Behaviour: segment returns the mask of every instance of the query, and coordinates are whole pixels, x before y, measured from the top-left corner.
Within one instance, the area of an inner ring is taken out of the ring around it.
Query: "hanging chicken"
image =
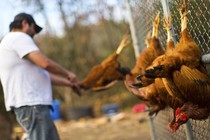
[[[88,89],[92,89],[94,91],[99,91],[107,89],[113,86],[119,80],[123,80],[123,75],[126,75],[123,73],[129,73],[131,69],[127,68],[121,67],[119,62],[117,60],[118,57],[121,52],[130,42],[130,36],[127,32],[126,34],[123,38],[119,46],[116,51],[103,61],[101,64],[94,66],[85,78],[80,84],[80,87],[86,90]]]
[[[162,47],[158,38],[158,29],[160,21],[160,13],[159,11],[156,17],[153,21],[153,26],[152,37],[150,37],[150,34],[148,34],[146,40],[146,44],[147,48],[142,52],[141,53],[137,59],[136,65],[135,66],[132,70],[131,73],[134,75],[138,75],[144,72],[146,68],[150,65],[151,65],[152,61],[158,56],[162,55],[164,52],[164,48]]]
[[[200,63],[201,53],[199,48],[192,38],[187,30],[187,19],[186,14],[188,13],[182,13],[187,11],[180,10],[181,14],[181,30],[180,41],[176,46],[173,52],[173,55],[167,56],[164,60],[159,63],[153,63],[151,67],[147,68],[147,69],[145,72],[145,76],[154,78],[155,77],[166,77],[170,75],[172,71],[180,69],[182,65],[185,65],[191,67],[196,67],[200,66]]]
[[[153,65],[157,65],[161,63],[163,60],[164,62],[165,57],[171,55],[172,55],[172,53],[174,49],[174,43],[172,38],[171,27],[172,18],[171,17],[167,18],[165,17],[163,21],[164,21],[164,28],[166,29],[167,33],[167,44],[166,49],[163,55],[161,55],[154,59],[154,60],[151,64],[151,65],[146,68],[148,69],[153,68]],[[154,77],[145,77],[143,73],[139,73],[141,74],[135,78],[140,82],[133,84],[133,85],[140,88],[140,87],[144,87],[147,86],[153,82],[154,81],[150,79],[152,78],[156,78]]]
[[[176,121],[171,124],[171,128],[174,132],[175,131],[179,128],[179,126],[187,122],[190,118],[193,119],[200,120],[207,119],[210,114],[210,82],[209,78],[207,74],[202,72],[195,68],[191,68],[184,65],[183,64],[180,71],[177,71],[173,73],[174,82],[176,85],[180,90],[183,97],[187,100],[182,107],[177,108],[176,111]]]
[[[176,109],[176,108],[181,106],[182,105],[180,101],[173,97],[169,94],[171,91],[175,91],[176,88],[174,84],[169,82],[166,78],[155,78],[154,83],[151,83],[151,84],[144,87],[143,86],[142,88],[143,84],[134,84],[134,87],[130,90],[141,99],[148,102],[148,103],[150,107],[150,112],[149,114],[151,115],[155,113],[156,114],[161,110],[165,108],[168,105],[173,108]],[[165,57],[173,54],[174,44],[172,37],[170,25],[172,20],[171,17],[164,19],[164,26],[167,31],[167,45],[166,50],[164,54],[156,58],[153,62],[153,63],[157,63],[163,61]],[[141,79],[142,81],[140,82],[144,82],[145,79]]]
[[[130,90],[129,86],[135,83],[136,83],[136,76],[143,74],[146,68],[150,65],[151,65],[152,61],[157,57],[163,54],[164,53],[164,49],[161,45],[158,38],[158,29],[160,21],[160,13],[159,11],[156,17],[153,21],[153,27],[152,38],[149,33],[146,38],[146,44],[147,48],[143,51],[141,53],[137,59],[137,61],[135,67],[132,69],[131,74],[127,74],[124,83],[128,90]],[[151,79],[152,81],[149,80],[148,82],[153,82],[153,79]]]
[[[191,37],[187,29],[187,16],[188,10],[185,2],[182,1],[179,8],[181,17],[181,34],[179,43],[176,46],[173,52],[173,55],[165,57],[165,60],[158,64],[153,64],[152,68],[147,69],[144,76],[151,77],[155,77],[168,78],[172,80],[170,82],[174,83],[179,92],[171,92],[172,96],[177,97],[180,101],[184,101],[184,105],[180,108],[177,108],[175,114],[175,120],[170,123],[169,126],[175,132],[179,127],[181,125],[187,122],[189,118],[201,120],[202,119],[206,119],[210,114],[210,83],[209,78],[205,69],[201,63],[201,54],[200,50],[195,42]]]
[[[160,82],[157,81],[153,79],[146,78],[148,79],[143,79],[146,80],[147,85],[146,87],[139,88],[138,85],[139,87],[138,82],[136,86],[135,83],[135,79],[137,75],[142,74],[143,74],[145,70],[152,62],[155,58],[163,54],[164,52],[163,48],[161,47],[160,43],[154,43],[154,41],[157,42],[159,42],[158,38],[158,27],[160,20],[160,14],[159,12],[155,19],[153,22],[153,37],[148,38],[148,36],[147,35],[146,43],[149,47],[145,50],[141,54],[137,60],[137,64],[136,65],[132,71],[132,75],[130,74],[126,75],[125,85],[126,85],[129,91],[130,91],[140,99],[146,103],[149,107],[149,115],[157,114],[158,112],[166,107],[166,103],[159,97],[158,92],[167,92],[163,84],[161,86],[162,81]],[[134,87],[133,85],[134,83]]]

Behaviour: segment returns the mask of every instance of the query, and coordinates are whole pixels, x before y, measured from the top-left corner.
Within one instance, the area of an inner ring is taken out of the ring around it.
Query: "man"
[[[79,89],[78,82],[75,74],[67,70],[55,62],[45,56],[39,49],[36,45],[33,40],[33,36],[41,31],[43,29],[39,26],[38,26],[31,15],[25,13],[21,13],[16,15],[13,22],[10,25],[10,31],[2,40],[0,44],[0,78],[4,93],[6,111],[15,111],[16,119],[25,130],[28,134],[30,140],[58,140],[59,138],[57,131],[49,114],[49,107],[52,101],[52,94],[51,83],[56,85],[63,86],[68,86],[74,89]]]

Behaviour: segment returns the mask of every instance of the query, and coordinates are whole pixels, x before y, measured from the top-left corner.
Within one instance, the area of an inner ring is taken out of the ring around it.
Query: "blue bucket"
[[[50,115],[52,119],[53,120],[57,120],[61,119],[60,103],[60,101],[58,100],[54,100],[52,103],[52,108],[54,108],[50,110]]]
[[[105,104],[103,107],[103,111],[104,115],[109,117],[117,114],[118,112],[119,107],[118,106],[117,104]]]

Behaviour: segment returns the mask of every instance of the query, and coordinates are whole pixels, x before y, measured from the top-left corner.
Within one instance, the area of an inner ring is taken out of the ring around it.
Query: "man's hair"
[[[16,15],[13,21],[13,22],[10,23],[9,28],[10,32],[12,29],[22,29],[22,21],[24,20],[30,25],[33,23],[35,26],[35,30],[37,34],[39,32],[43,29],[39,26],[38,26],[33,18],[30,14],[22,13],[18,13],[20,14]]]

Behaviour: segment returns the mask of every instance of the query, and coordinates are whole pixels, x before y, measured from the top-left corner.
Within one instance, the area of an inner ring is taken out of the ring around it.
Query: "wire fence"
[[[126,0],[126,3],[131,16],[130,21],[130,25],[133,29],[133,33],[134,37],[133,38],[136,43],[134,47],[137,47],[140,53],[146,46],[145,43],[145,38],[147,33],[152,30],[152,20],[156,15],[159,10],[162,17],[170,13],[173,19],[172,26],[173,37],[175,40],[175,42],[179,40],[180,32],[181,28],[179,11],[178,10],[176,4],[181,2],[178,0]],[[187,124],[182,126],[177,132],[173,133],[169,131],[167,125],[173,119],[172,109],[168,108],[159,113],[155,118],[151,119],[150,118],[153,128],[151,128],[153,133],[152,139],[159,140],[186,140],[184,139],[191,140],[210,140],[210,117],[207,119],[202,121],[194,120],[189,120]],[[201,49],[202,55],[210,54],[210,29],[209,31],[210,23],[210,0],[190,0],[190,13],[186,16],[188,16],[188,29],[192,37]],[[161,21],[159,29],[159,38],[162,46],[166,46],[167,35],[165,30],[163,28],[163,23]],[[210,62],[210,60],[207,61]]]

